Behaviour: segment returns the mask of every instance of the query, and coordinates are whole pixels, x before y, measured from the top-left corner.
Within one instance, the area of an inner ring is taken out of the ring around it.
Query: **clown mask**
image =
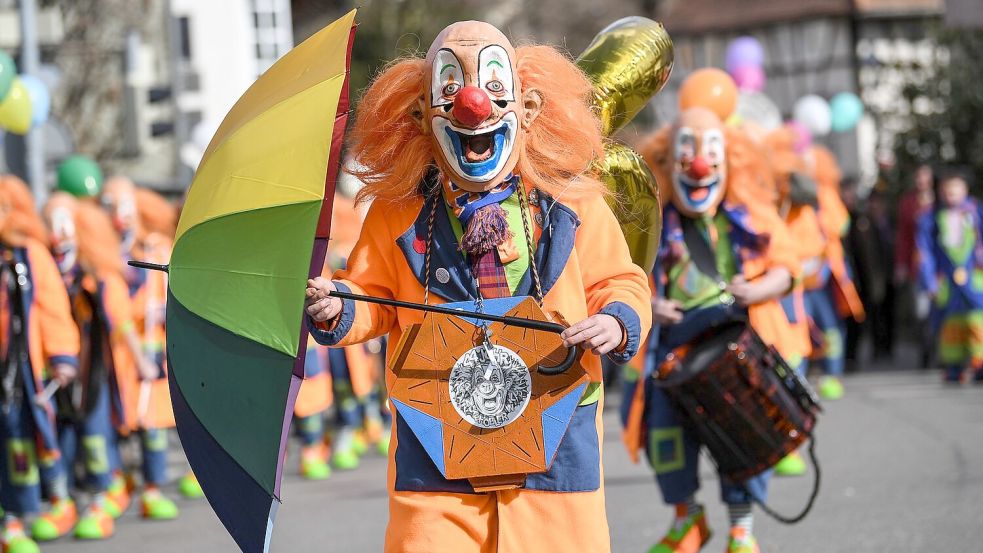
[[[75,268],[78,256],[78,243],[75,223],[74,222],[72,200],[56,195],[50,199],[44,211],[45,222],[50,232],[50,238],[52,255],[62,275],[67,275]]]
[[[673,195],[672,200],[675,206],[680,212],[689,217],[710,216],[714,215],[724,195],[726,183],[726,170],[725,143],[723,125],[717,116],[710,111],[702,108],[691,108],[681,114],[676,126],[674,136],[674,162],[672,174]]]
[[[516,166],[523,147],[523,129],[527,128],[539,113],[543,99],[539,91],[522,89],[516,69],[516,53],[509,41],[500,31],[486,23],[471,21],[452,24],[441,32],[430,47],[426,60],[427,74],[425,80],[427,87],[416,116],[421,129],[431,136],[438,168],[461,188],[473,192],[489,191],[506,179]]]
[[[137,216],[136,199],[134,185],[126,179],[120,178],[111,178],[104,186],[101,199],[104,209],[108,212],[121,239],[121,248],[124,255],[130,253],[136,238]]]

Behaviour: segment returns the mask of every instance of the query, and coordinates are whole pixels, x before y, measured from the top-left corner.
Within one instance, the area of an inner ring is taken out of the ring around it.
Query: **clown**
[[[122,408],[126,400],[119,394],[126,389],[117,379],[133,373],[135,364],[140,372],[151,376],[157,372],[155,366],[142,358],[139,338],[134,329],[122,260],[118,257],[119,241],[107,216],[95,204],[77,201],[67,193],[57,192],[48,200],[43,213],[49,232],[53,254],[69,293],[74,318],[83,339],[80,379],[71,390],[59,391],[58,432],[68,476],[73,476],[78,457],[83,457],[88,486],[94,494],[93,500],[75,527],[75,536],[81,539],[106,539],[114,533],[114,518],[118,518],[130,503],[125,483],[113,476],[121,467],[116,443],[116,431],[126,434],[130,431]],[[35,524],[35,536],[46,541],[60,536],[56,522],[52,520],[45,526]]]
[[[402,418],[395,419],[389,470],[390,522],[385,539],[387,552],[610,551],[610,543],[605,516],[600,459],[601,373],[598,355],[608,354],[622,363],[634,355],[650,324],[649,291],[644,273],[633,264],[617,222],[604,200],[603,185],[590,174],[591,164],[603,151],[599,124],[588,105],[589,81],[569,60],[548,46],[514,47],[495,27],[477,21],[451,24],[435,40],[425,59],[402,59],[378,77],[361,100],[350,151],[363,168],[357,176],[366,183],[359,198],[374,200],[346,270],[336,273],[334,281],[320,278],[309,281],[307,308],[318,342],[340,347],[389,333],[395,344],[406,327],[423,319],[417,311],[343,301],[329,295],[335,289],[422,303],[530,296],[574,323],[562,335],[565,344],[590,349],[583,359],[591,380],[577,406],[548,472],[529,474],[522,485],[477,492],[468,481],[445,479],[422,449],[420,441]],[[397,375],[387,370],[387,386],[393,387]]]
[[[164,355],[165,332],[166,276],[128,267],[125,275],[132,304],[134,321],[142,346],[141,356],[158,366],[156,374],[134,373],[119,381],[125,390],[121,395],[127,400],[123,407],[129,430],[140,435],[143,476],[145,487],[140,497],[141,514],[145,518],[155,520],[173,519],[179,515],[177,505],[162,493],[160,488],[166,481],[167,430],[175,426],[171,408]],[[101,201],[119,235],[122,260],[141,259],[165,264],[170,257],[171,239],[176,221],[176,211],[167,201],[150,191],[137,188],[126,177],[114,177],[107,180],[102,190]],[[180,480],[179,489],[187,497],[200,497],[200,489],[192,474],[188,473]]]
[[[0,354],[3,387],[0,393],[0,437],[4,451],[0,459],[0,505],[5,513],[0,542],[5,553],[36,553],[39,547],[25,532],[22,522],[23,515],[38,512],[41,506],[40,475],[45,472],[52,507],[45,517],[39,518],[33,530],[43,533],[51,523],[56,532],[64,533],[71,529],[77,517],[74,503],[69,496],[67,480],[61,467],[54,416],[54,406],[48,394],[42,392],[50,382],[57,386],[67,386],[76,375],[80,345],[79,334],[73,321],[67,295],[56,265],[44,244],[46,235],[43,224],[34,211],[33,200],[25,184],[15,177],[4,175],[0,177],[0,334]]]
[[[677,121],[639,146],[642,154],[650,162],[659,182],[671,182],[671,202],[665,206],[663,236],[654,272],[655,294],[652,300],[654,327],[645,353],[642,374],[627,390],[622,412],[626,420],[626,443],[633,456],[644,445],[665,503],[676,506],[676,518],[668,534],[649,551],[656,553],[695,553],[710,537],[702,505],[697,504],[699,439],[686,425],[667,395],[650,376],[672,350],[701,336],[713,323],[745,317],[766,342],[786,349],[782,355],[801,355],[790,338],[790,323],[777,300],[790,291],[799,262],[772,204],[748,201],[749,191],[759,189],[760,165],[750,162],[754,157],[749,139],[725,127],[714,111],[692,106],[681,113]],[[740,484],[721,479],[721,498],[728,506],[732,527],[727,551],[745,553],[759,551],[752,531],[751,501],[765,499],[769,475],[769,471]]]

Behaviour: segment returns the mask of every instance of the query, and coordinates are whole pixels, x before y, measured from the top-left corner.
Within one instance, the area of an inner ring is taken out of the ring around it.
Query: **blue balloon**
[[[858,123],[862,117],[864,112],[864,105],[860,98],[855,94],[851,92],[843,92],[836,95],[831,99],[830,103],[832,130],[835,132],[846,132],[852,130]]]
[[[28,93],[31,103],[32,108],[31,119],[32,128],[42,124],[47,120],[50,113],[51,105],[51,98],[47,87],[38,77],[26,74],[21,74],[20,79]]]
[[[758,40],[750,36],[741,36],[732,41],[727,48],[725,56],[725,67],[728,73],[733,74],[739,67],[744,66],[763,67],[765,56],[764,48]]]

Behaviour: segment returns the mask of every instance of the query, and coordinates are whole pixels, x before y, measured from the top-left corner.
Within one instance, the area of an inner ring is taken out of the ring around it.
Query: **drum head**
[[[658,381],[662,386],[674,386],[684,383],[708,368],[728,351],[729,345],[737,340],[747,328],[746,322],[730,322],[714,328],[695,339],[683,359],[679,359],[674,369],[667,378]]]

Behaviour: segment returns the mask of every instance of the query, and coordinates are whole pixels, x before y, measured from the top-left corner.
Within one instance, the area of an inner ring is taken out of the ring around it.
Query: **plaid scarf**
[[[478,282],[479,293],[486,299],[511,296],[503,263],[514,260],[506,257],[516,250],[512,241],[514,236],[509,228],[504,209],[499,205],[515,193],[518,183],[518,177],[511,175],[498,186],[490,190],[477,193],[467,191],[460,188],[448,179],[442,179],[445,200],[459,220],[464,231],[459,249],[467,255],[472,267],[472,271]]]

